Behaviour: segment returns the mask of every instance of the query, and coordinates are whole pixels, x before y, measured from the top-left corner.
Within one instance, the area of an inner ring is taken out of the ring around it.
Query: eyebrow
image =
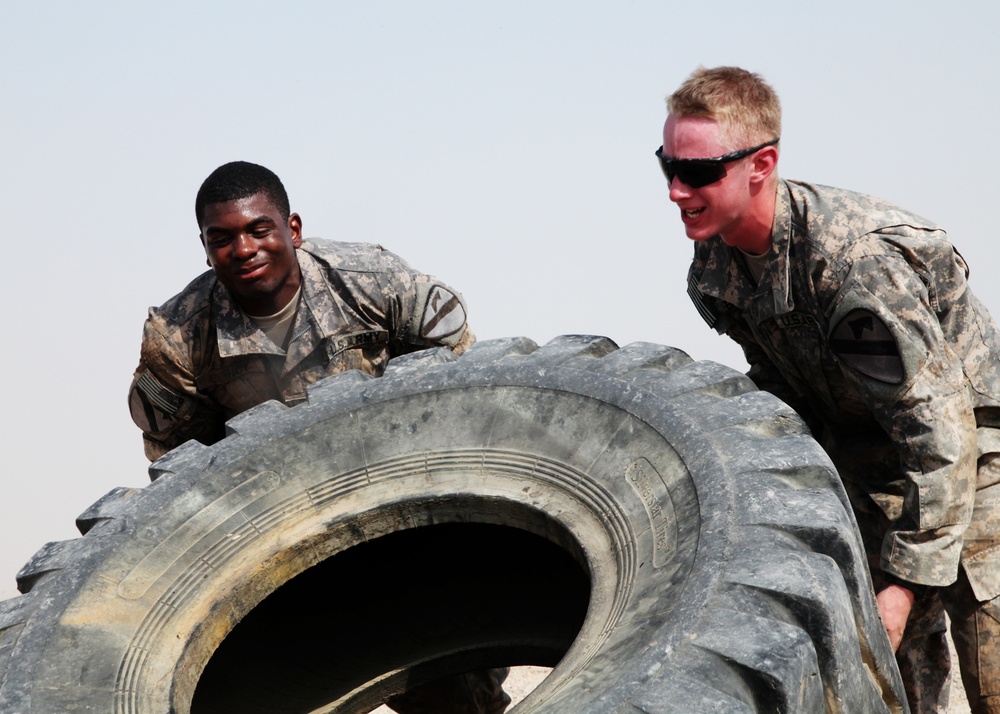
[[[754,147],[732,151],[722,155],[714,157],[694,158],[681,158],[673,157],[663,153],[664,147],[661,145],[660,149],[655,152],[660,159],[672,163],[700,163],[723,164],[743,158],[767,147],[777,145],[780,140],[780,136],[770,141]]]
[[[263,215],[249,221],[240,228],[246,230],[251,230],[263,224],[277,225],[271,218],[265,215]],[[218,226],[210,225],[205,228],[205,234],[216,233],[228,233],[231,232]]]

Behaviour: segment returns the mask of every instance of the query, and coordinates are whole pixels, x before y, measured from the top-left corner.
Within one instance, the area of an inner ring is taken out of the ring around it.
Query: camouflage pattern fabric
[[[287,352],[272,342],[239,308],[209,270],[160,308],[151,308],[144,328],[140,359],[128,397],[133,420],[143,431],[146,455],[152,460],[191,438],[210,445],[224,436],[224,421],[266,400],[277,400],[291,406],[304,400],[307,386],[327,376],[353,369],[380,377],[390,357],[433,346],[447,346],[460,355],[476,340],[467,325],[465,304],[457,292],[433,278],[413,270],[405,261],[378,245],[310,241],[296,251],[302,276],[302,292]]]
[[[276,345],[244,314],[209,270],[161,307],[151,308],[144,328],[140,359],[129,393],[131,417],[143,432],[145,453],[151,461],[192,438],[208,445],[224,437],[224,421],[262,402],[273,399],[290,406],[305,400],[307,386],[325,377],[352,369],[380,377],[392,356],[442,345],[460,355],[476,341],[467,324],[465,304],[459,293],[430,276],[415,271],[399,257],[377,245],[316,241],[304,242],[296,253],[302,277],[302,291],[287,351]],[[508,669],[477,671],[436,682],[414,695],[412,707],[400,698],[403,714],[425,711],[500,714],[511,701],[501,688]]]
[[[803,416],[838,467],[850,495],[872,559],[873,572],[930,588],[949,610],[961,600],[959,571],[978,612],[990,612],[1000,591],[1000,470],[991,466],[1000,450],[1000,337],[993,319],[968,288],[968,267],[939,226],[879,199],[838,189],[782,180],[778,185],[770,258],[757,285],[735,251],[718,239],[697,243],[689,277],[689,293],[706,322],[742,345],[754,383],[784,399]],[[972,668],[982,681],[973,689],[995,690],[1000,680],[996,648],[986,647],[995,637],[984,634],[967,638],[960,655],[965,674],[966,662],[989,661],[992,666]],[[933,652],[924,653],[933,666],[911,666],[913,677],[943,681],[948,663]],[[913,640],[932,641],[932,629],[920,634],[915,612]],[[941,681],[924,688],[938,691],[920,696],[933,700],[940,695]],[[929,621],[938,622],[940,613],[929,613]]]

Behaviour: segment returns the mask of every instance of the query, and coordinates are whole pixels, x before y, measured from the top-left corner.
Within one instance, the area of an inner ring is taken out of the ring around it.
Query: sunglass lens
[[[720,180],[726,175],[726,169],[722,163],[696,162],[690,163],[683,163],[673,168],[673,172],[687,185],[692,188],[700,188]]]
[[[727,174],[724,163],[720,162],[689,160],[691,161],[671,159],[662,156],[662,147],[656,153],[663,172],[669,184],[673,182],[674,178],[679,178],[683,183],[692,188],[700,188],[720,180]]]

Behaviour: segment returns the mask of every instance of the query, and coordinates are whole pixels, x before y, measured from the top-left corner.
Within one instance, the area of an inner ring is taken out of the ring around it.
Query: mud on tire
[[[81,539],[45,545],[17,576],[22,596],[0,603],[0,712],[364,712],[411,685],[470,668],[523,663],[556,667],[517,712],[904,712],[901,684],[877,612],[854,519],[833,467],[794,412],[734,371],[659,345],[636,343],[620,349],[607,338],[566,336],[539,347],[525,338],[483,341],[459,360],[443,349],[396,359],[380,380],[349,372],[316,384],[301,407],[263,404],[229,422],[229,437],[210,448],[190,441],[151,466],[152,485],[112,491],[80,516]]]

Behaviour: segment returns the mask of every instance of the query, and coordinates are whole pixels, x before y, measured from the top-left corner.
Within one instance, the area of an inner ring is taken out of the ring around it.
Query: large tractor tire
[[[730,368],[695,361],[673,348],[637,343],[620,349],[606,338],[568,336],[539,348],[527,338],[485,341],[457,360],[446,350],[430,350],[395,360],[380,380],[349,372],[314,385],[307,403],[290,409],[268,402],[230,421],[228,437],[212,447],[188,442],[151,466],[152,485],[112,491],[79,517],[83,538],[46,545],[18,575],[22,596],[0,603],[0,711],[7,714],[217,712],[366,712],[407,687],[475,668],[534,663],[555,668],[515,711],[556,713],[669,712],[905,712],[898,672],[879,619],[855,522],[833,466],[793,411]]]

